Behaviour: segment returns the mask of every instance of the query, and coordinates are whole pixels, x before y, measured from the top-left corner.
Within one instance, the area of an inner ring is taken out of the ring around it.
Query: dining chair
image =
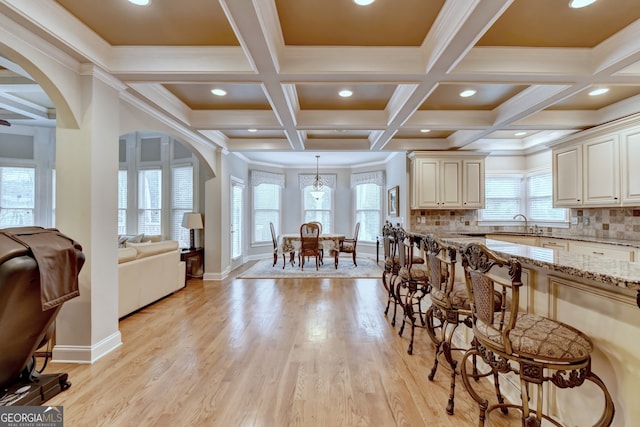
[[[355,228],[353,238],[346,238],[340,241],[339,252],[350,253],[352,254],[353,262],[357,268],[356,255],[356,248],[357,244],[360,225],[360,222],[357,222]]]
[[[300,239],[301,243],[298,257],[302,271],[304,269],[305,257],[315,257],[316,261],[316,271],[319,268],[320,256],[319,236],[320,232],[320,226],[316,223],[303,223],[300,228]]]
[[[319,243],[320,259],[320,263],[322,266],[323,262],[324,251],[321,243]],[[319,234],[322,234],[323,230],[322,229],[322,223],[318,221],[311,221],[311,223],[317,224],[319,227]],[[308,262],[308,257],[307,260]]]
[[[278,252],[279,252],[277,239],[274,226],[272,222],[270,222],[270,228],[273,246],[273,265],[271,266],[275,266],[277,262],[278,258]],[[284,258],[284,253],[283,256]],[[286,259],[285,262],[286,264]]]
[[[549,408],[543,394],[555,391],[552,386],[572,392],[588,380],[600,388],[604,396],[603,412],[595,426],[610,426],[615,413],[614,404],[605,384],[591,369],[591,354],[594,349],[591,339],[581,331],[565,323],[537,314],[520,311],[521,265],[516,258],[504,259],[480,243],[469,243],[461,250],[462,262],[472,315],[472,326],[473,334],[472,347],[466,351],[460,363],[461,375],[466,389],[479,406],[479,426],[483,426],[486,416],[495,409],[500,409],[505,415],[511,407],[520,412],[522,426],[540,426],[543,420],[553,425],[562,426],[546,412]],[[489,400],[479,395],[473,387],[470,378],[475,380],[477,376],[467,372],[467,359],[476,356],[482,358],[494,376],[494,380],[497,403],[489,405]],[[520,381],[520,402],[504,402],[500,388],[499,375],[514,375]],[[496,292],[502,296],[500,310],[496,311],[494,305]],[[534,387],[534,392],[530,393],[530,387]]]

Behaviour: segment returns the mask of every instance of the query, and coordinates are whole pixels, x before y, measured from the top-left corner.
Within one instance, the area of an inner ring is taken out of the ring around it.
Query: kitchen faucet
[[[528,225],[528,221],[527,217],[523,214],[516,214],[513,218],[515,221],[518,217],[522,217],[524,221],[525,227],[525,233],[528,233],[529,231]]]

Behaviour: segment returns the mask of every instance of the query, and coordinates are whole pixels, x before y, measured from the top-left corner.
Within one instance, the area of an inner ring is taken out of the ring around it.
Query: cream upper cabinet
[[[574,145],[553,150],[552,166],[553,168],[553,201],[554,207],[573,207],[582,205],[582,145]]]
[[[619,206],[621,202],[620,191],[620,157],[618,139],[618,135],[612,133],[559,148],[553,149],[553,199],[555,207]]]
[[[620,203],[619,164],[618,136],[614,134],[586,141],[583,144],[583,206],[613,206]]]
[[[427,152],[415,152],[410,155],[412,162],[412,198],[411,205],[412,209],[478,208],[484,206],[484,157],[464,155],[457,155]]]
[[[461,207],[461,162],[458,160],[453,160],[438,158],[415,158],[413,161],[413,178],[414,198],[412,202],[412,208],[438,208]]]
[[[484,169],[484,159],[470,159],[462,161],[463,173],[462,200],[463,208],[483,208],[485,199],[484,194],[484,178],[485,174]]]
[[[552,151],[553,167],[553,202],[555,207],[607,207],[636,206],[640,205],[640,169],[637,162],[640,157],[640,115],[609,126],[605,126],[571,136],[553,145]]]
[[[640,157],[640,127],[637,127],[622,133],[620,138],[621,170],[621,193],[622,203],[626,205],[638,205],[640,202],[640,168],[638,164]]]

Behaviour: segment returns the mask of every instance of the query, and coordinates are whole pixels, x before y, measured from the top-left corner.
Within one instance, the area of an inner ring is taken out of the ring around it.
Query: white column
[[[53,360],[86,363],[90,363],[122,344],[118,327],[117,214],[119,112],[119,99],[118,90],[106,82],[98,78],[93,69],[86,69],[82,78],[82,95],[84,110],[79,129],[57,129],[56,152],[56,228],[82,244],[86,260],[80,274],[80,296],[65,303],[57,318],[56,343],[53,353]]]

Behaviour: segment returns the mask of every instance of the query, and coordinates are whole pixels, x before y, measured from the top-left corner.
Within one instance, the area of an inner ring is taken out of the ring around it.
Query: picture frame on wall
[[[399,186],[395,186],[388,190],[388,215],[391,217],[397,217],[399,214]]]

